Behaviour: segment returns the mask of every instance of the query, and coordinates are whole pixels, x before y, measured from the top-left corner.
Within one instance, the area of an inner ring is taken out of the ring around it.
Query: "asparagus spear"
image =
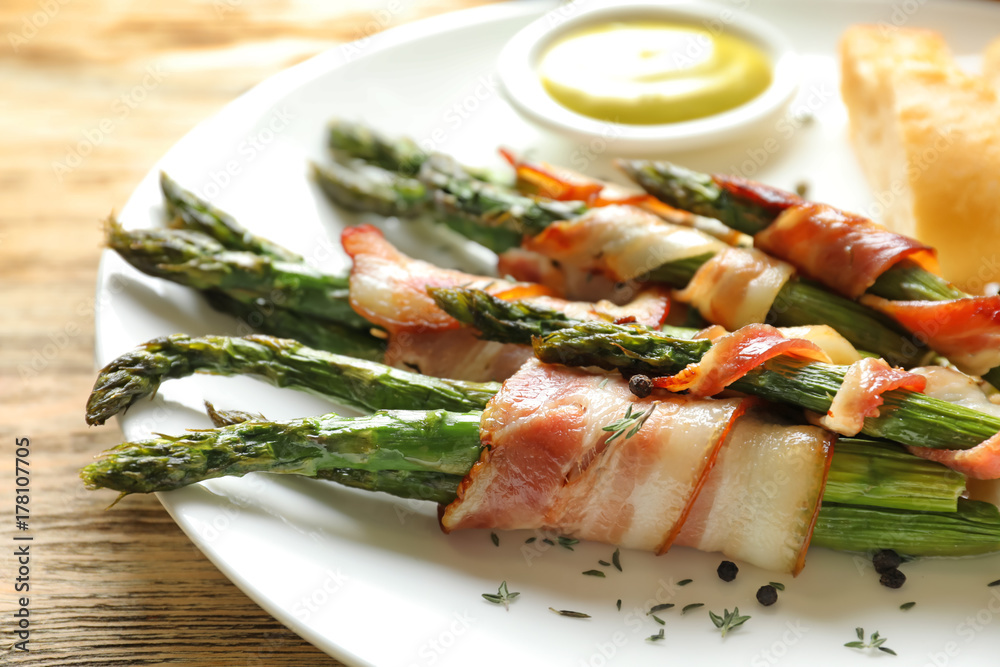
[[[718,219],[728,226],[752,236],[770,225],[781,212],[780,207],[765,207],[740,197],[717,185],[710,175],[684,168],[665,161],[631,160],[620,160],[617,165],[631,178],[650,194],[672,206],[701,215]],[[902,300],[946,300],[969,296],[943,279],[923,269],[912,262],[904,260],[881,275],[869,291],[884,298]]]
[[[85,468],[81,474],[89,488],[115,488],[125,494],[172,490],[200,481],[225,476],[239,476],[256,471],[288,473],[317,477],[325,470],[346,468],[365,471],[393,470],[458,475],[466,474],[480,455],[479,430],[480,412],[456,413],[439,410],[425,411],[381,411],[371,415],[349,418],[333,414],[284,422],[249,421],[216,429],[192,431],[177,437],[163,436],[136,443],[125,443],[109,451],[99,460]]]
[[[335,156],[346,156],[359,159],[388,170],[408,175],[416,175],[429,155],[419,148],[414,141],[406,137],[388,139],[365,125],[336,118],[328,124],[328,146]]]
[[[284,261],[299,262],[304,261],[302,257],[264,238],[253,235],[239,224],[228,214],[215,208],[189,191],[183,189],[165,173],[161,172],[160,183],[169,213],[176,217],[172,227],[202,233],[216,240],[225,248],[231,250],[246,251]]]
[[[921,511],[956,512],[958,499],[965,492],[965,479],[963,475],[935,462],[919,458],[892,444],[857,438],[840,438],[837,442],[823,497],[824,504],[835,503]]]
[[[420,174],[421,179],[433,188],[433,207],[440,220],[459,233],[499,253],[519,245],[523,237],[539,233],[553,222],[572,219],[587,211],[584,202],[562,202],[522,196],[508,188],[474,178],[452,159],[442,155],[425,157]],[[890,318],[856,302],[832,293],[817,285],[794,278],[783,286],[767,319],[780,326],[798,326],[806,324],[829,324],[858,348],[870,351],[897,364],[910,366],[919,364],[926,355],[911,343],[907,334]],[[686,286],[700,266],[713,255],[706,254],[664,265],[650,272],[649,279],[681,288]],[[397,198],[387,195],[380,203],[370,203],[367,211],[394,206]]]
[[[439,411],[379,412],[369,417],[345,418],[334,415],[279,423],[250,421],[217,429],[194,431],[180,437],[160,437],[136,443],[122,443],[80,473],[89,488],[112,488],[124,494],[171,490],[203,480],[258,471],[289,473],[333,480],[358,488],[385,491],[401,497],[447,502],[453,500],[460,482],[480,456],[479,413],[458,414]],[[982,504],[962,503],[955,513],[894,510],[823,502],[812,543],[841,549],[864,550],[877,545],[913,555],[961,555],[1000,550],[1000,516],[994,507],[991,514]],[[970,540],[961,537],[963,530],[971,530]],[[835,454],[832,475],[838,474]],[[870,542],[857,537],[861,530]]]
[[[383,470],[374,471],[351,468],[332,468],[318,471],[317,478],[335,482],[345,486],[371,491],[379,491],[402,497],[424,500],[439,503],[450,503],[455,497],[463,475],[425,471]],[[222,427],[252,421],[268,421],[262,416],[235,410],[218,410],[210,403],[206,401],[206,411],[216,427]]]
[[[615,369],[629,375],[638,373],[654,376],[673,375],[701,359],[713,344],[709,341],[680,339],[636,325],[623,325],[601,322],[581,322],[575,326],[550,332],[538,326],[532,343],[537,357],[544,362]],[[1000,431],[1000,418],[904,389],[896,389],[884,393],[880,417],[866,418],[862,432],[869,436],[891,440],[906,445],[952,449],[970,449]],[[848,368],[781,355],[754,369],[732,384],[730,388],[780,403],[792,405],[823,414],[827,412]],[[531,320],[525,318],[523,308],[515,302],[504,302],[481,291],[443,288],[430,291],[438,306],[463,323],[475,326],[486,339],[509,342],[524,341],[530,334]]]
[[[197,338],[177,334],[150,341],[113,361],[101,370],[87,404],[87,423],[100,424],[145,397],[153,395],[164,380],[188,376],[196,372],[224,375],[253,375],[275,386],[291,387],[333,399],[343,404],[364,409],[403,409],[417,407],[446,409],[459,411],[482,408],[499,387],[496,383],[474,383],[428,377],[376,363],[311,349],[296,341],[260,335],[237,338],[210,336]]]
[[[355,160],[348,166],[336,163],[328,166],[311,164],[311,175],[330,200],[348,210],[375,213],[379,215],[409,218],[415,217],[427,211],[431,199],[428,190],[422,181]]]
[[[237,318],[241,324],[240,334],[249,333],[241,329],[245,326],[252,331],[281,338],[292,339],[315,349],[372,361],[380,361],[384,358],[386,340],[372,335],[369,331],[307,316],[276,306],[260,298],[245,303],[216,290],[207,290],[202,294],[214,309]]]
[[[382,169],[408,176],[415,176],[419,174],[425,163],[439,154],[422,150],[412,139],[404,136],[389,138],[362,124],[335,118],[328,125],[328,146],[337,161],[341,162],[361,160]],[[500,183],[510,180],[494,174],[491,170],[463,167],[463,172],[479,180]]]
[[[247,303],[260,299],[279,304],[286,309],[351,326],[366,328],[371,325],[352,310],[348,301],[348,278],[321,273],[303,263],[282,261],[244,251],[229,251],[207,236],[183,230],[144,229],[127,231],[116,221],[109,219],[106,229],[108,245],[133,266],[147,274],[201,290],[216,289],[236,299]]]
[[[837,550],[862,552],[883,549],[896,549],[902,540],[919,544],[919,550],[903,546],[898,549],[903,554],[922,556],[965,556],[995,552],[998,548],[998,527],[1000,523],[1000,509],[991,503],[959,499],[957,512],[919,512],[838,504],[824,502],[818,515],[811,544]]]

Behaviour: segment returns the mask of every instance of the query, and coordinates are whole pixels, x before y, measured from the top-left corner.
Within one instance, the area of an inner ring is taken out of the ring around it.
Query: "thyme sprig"
[[[614,433],[605,441],[609,444],[624,434],[624,439],[629,439],[637,433],[656,408],[659,402],[654,402],[649,408],[641,412],[633,412],[633,404],[629,405],[625,414],[621,419],[615,421],[608,425],[603,427],[603,431],[610,431]]]
[[[734,607],[732,612],[725,608],[723,615],[719,615],[709,610],[709,615],[714,625],[720,630],[723,637],[731,630],[743,624],[752,617],[748,615],[740,615],[738,607]]]
[[[857,627],[856,632],[858,640],[845,643],[846,647],[861,649],[868,649],[873,648],[878,650],[895,656],[897,653],[891,649],[882,645],[888,640],[884,637],[881,637],[878,631],[871,634],[867,642],[865,640],[864,628]]]
[[[488,601],[497,604],[502,604],[509,612],[509,604],[521,594],[518,592],[509,592],[505,579],[498,588],[497,594],[482,594],[482,597]]]

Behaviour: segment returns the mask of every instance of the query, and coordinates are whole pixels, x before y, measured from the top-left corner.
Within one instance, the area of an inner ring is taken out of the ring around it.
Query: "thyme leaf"
[[[591,616],[587,614],[580,612],[569,610],[558,610],[552,607],[549,607],[549,610],[553,612],[562,616],[570,617],[575,618],[591,618]]]
[[[726,608],[722,616],[718,615],[709,610],[709,615],[714,625],[720,630],[723,637],[731,630],[743,624],[752,617],[748,615],[740,615],[738,607],[734,607],[732,613]]]
[[[651,607],[647,614],[651,614],[672,608],[676,605],[672,603],[661,603],[663,604],[658,604]]]
[[[783,583],[777,582],[769,582],[769,584],[777,590],[779,591],[783,591],[785,590],[785,586]]]
[[[621,572],[622,568],[620,560],[620,549],[616,548],[615,552],[613,554],[612,558],[612,562],[614,566],[617,570]]]
[[[492,543],[493,541],[494,546],[499,546],[499,538],[495,532],[491,532],[490,535]]]
[[[683,607],[681,613],[683,614],[691,610],[704,606],[704,603],[693,603],[687,605]]]
[[[661,628],[657,634],[647,637],[647,641],[659,641],[664,639],[665,637],[663,628]]]
[[[482,594],[482,597],[488,601],[497,604],[502,604],[509,612],[509,606],[510,602],[517,598],[521,594],[518,592],[509,592],[505,579],[500,585],[496,594]]]
[[[651,415],[659,402],[653,402],[648,409],[642,412],[633,412],[633,404],[629,405],[625,414],[621,419],[615,421],[608,425],[603,427],[602,431],[610,431],[614,433],[607,439],[606,443],[609,444],[619,437],[623,435],[625,439],[629,439],[637,433],[645,422]]]
[[[592,576],[603,578],[606,577],[605,573],[600,570],[593,569],[582,572],[583,575]]]
[[[878,631],[872,633],[867,641],[865,641],[865,634],[863,628],[857,626],[856,633],[858,640],[845,643],[846,647],[861,649],[876,649],[882,652],[890,654],[895,656],[897,653],[891,649],[882,645],[888,640],[884,637],[881,637]]]

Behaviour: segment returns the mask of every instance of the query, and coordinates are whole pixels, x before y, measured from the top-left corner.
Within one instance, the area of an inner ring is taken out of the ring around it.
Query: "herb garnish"
[[[660,618],[654,614],[650,614],[654,621],[659,624],[661,625],[665,625],[665,621]]]
[[[533,537],[535,536],[531,537],[530,537],[525,540],[525,544],[530,544],[536,541],[537,539],[537,537]]]
[[[916,602],[911,601],[900,605],[900,610],[906,611],[914,607],[916,603]]]
[[[501,604],[509,611],[509,603],[521,594],[518,592],[509,592],[506,581],[503,581],[498,588],[497,594],[482,594],[482,597],[488,601],[497,604]]]
[[[580,612],[573,611],[569,610],[558,610],[552,607],[549,607],[549,610],[553,612],[562,616],[570,617],[575,618],[591,618],[590,615]]]
[[[769,586],[770,585],[779,591],[783,591],[785,590],[785,586],[783,583],[777,582],[769,582]]]
[[[693,603],[687,605],[683,607],[681,613],[683,614],[691,610],[704,606],[704,603]]]
[[[661,628],[657,634],[647,637],[647,641],[659,641],[664,639],[665,637],[664,633],[664,629]]]
[[[620,549],[616,548],[615,552],[613,554],[612,558],[612,562],[615,568],[621,572],[622,568],[620,561]]]
[[[495,546],[499,546],[499,538],[495,532],[491,532],[490,536],[492,541]]]
[[[574,551],[573,546],[578,544],[579,540],[577,539],[561,536],[557,538],[559,545],[569,550]]]
[[[549,545],[553,545],[556,543],[552,541],[552,540],[548,538],[544,538],[542,541],[547,544]]]
[[[622,418],[604,427],[603,431],[611,431],[614,433],[607,439],[606,443],[609,444],[622,435],[627,439],[635,435],[653,412],[658,404],[658,402],[654,402],[648,409],[640,413],[633,413],[633,404],[629,405],[625,414]]]
[[[998,579],[987,584],[988,587],[991,587],[1000,586],[1000,579]]]
[[[600,566],[606,567],[610,566],[610,563],[606,561],[602,560],[599,560],[598,562]]]
[[[650,608],[650,609],[647,613],[647,615],[672,608],[676,605],[672,603],[661,603],[663,604],[658,604]]]
[[[685,586],[689,584],[694,580],[691,579],[684,579],[676,583],[679,586]]]
[[[593,569],[582,572],[583,575],[592,576],[603,578],[606,577],[605,573],[600,570]]]
[[[738,607],[734,607],[734,609],[731,613],[728,609],[724,609],[724,614],[721,616],[709,611],[709,615],[714,625],[721,630],[722,637],[726,636],[727,632],[741,625],[751,618],[749,615],[740,615]]]
[[[621,609],[622,602],[621,599],[618,599],[616,603],[617,610],[620,611]]]
[[[599,383],[598,389],[603,389],[608,383],[610,379],[611,378],[607,377],[605,378],[604,378],[600,384]]]
[[[880,651],[896,656],[896,652],[882,645],[888,639],[880,636],[878,631],[872,633],[868,641],[864,642],[864,630],[860,626],[855,629],[859,641],[853,641],[843,644],[847,647],[862,649],[869,648],[875,648]]]

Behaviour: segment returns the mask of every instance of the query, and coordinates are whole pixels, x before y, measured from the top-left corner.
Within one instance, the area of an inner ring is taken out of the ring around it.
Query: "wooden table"
[[[102,241],[101,220],[124,202],[150,166],[194,125],[267,76],[340,43],[360,38],[385,25],[376,9],[393,6],[388,26],[480,3],[485,0],[399,0],[371,3],[312,3],[290,0],[183,0],[173,3],[102,0],[4,0],[0,5],[0,304],[0,433],[3,506],[0,663],[39,666],[173,664],[208,665],[338,665],[262,611],[222,575],[179,530],[154,497],[133,497],[107,512],[114,495],[85,491],[76,473],[96,453],[121,441],[116,425],[88,429],[83,420],[83,406],[95,375],[92,357],[94,288]],[[15,529],[15,439],[29,437],[30,512],[27,532]],[[18,597],[29,598],[29,654],[14,648]],[[30,591],[15,593],[16,547],[30,545]]]

